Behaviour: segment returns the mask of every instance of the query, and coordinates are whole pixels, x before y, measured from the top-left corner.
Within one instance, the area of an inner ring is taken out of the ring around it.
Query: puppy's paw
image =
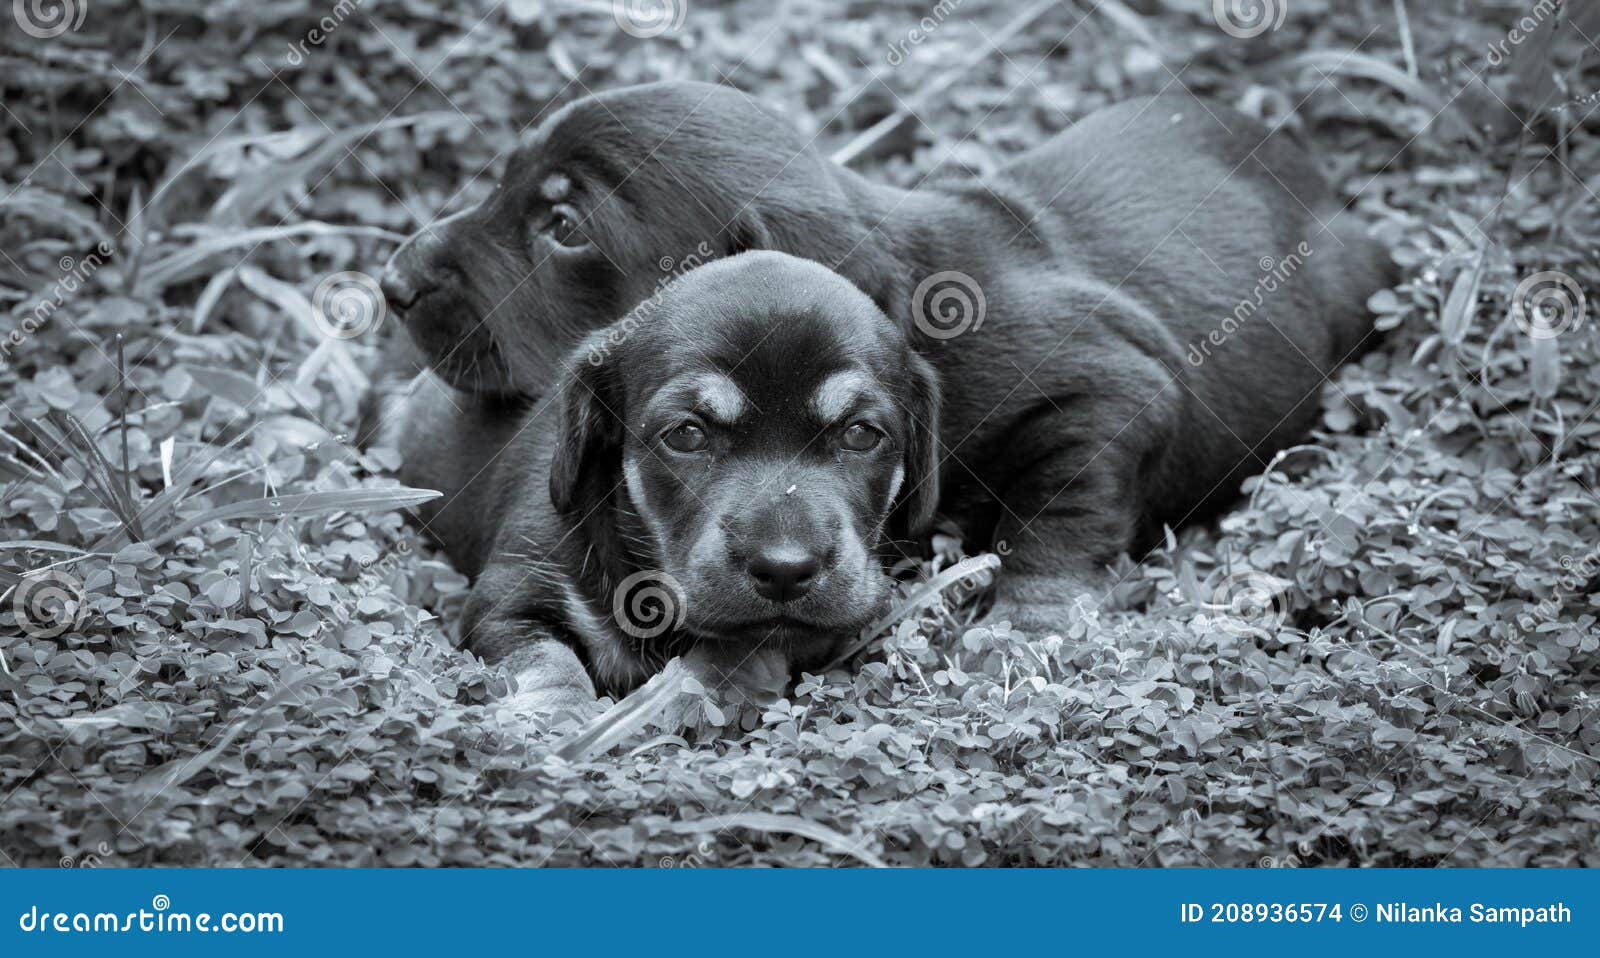
[[[519,690],[500,702],[501,713],[513,716],[519,721],[544,729],[552,728],[570,720],[585,721],[599,713],[600,707],[592,690],[568,686]]]
[[[998,586],[996,601],[985,618],[990,622],[1008,622],[1013,629],[1036,636],[1063,635],[1075,624],[1092,615],[1100,608],[1104,592],[1080,578],[1036,575],[1019,575],[1007,576],[1003,574]]]
[[[765,646],[754,651],[714,647],[703,643],[684,656],[684,664],[694,678],[706,687],[729,695],[736,701],[743,700],[755,705],[767,704],[781,697],[787,685],[790,673],[788,656],[781,650]]]
[[[541,657],[536,664],[524,669],[516,675],[513,691],[500,701],[500,713],[515,722],[535,729],[546,730],[573,720],[582,723],[600,712],[594,685],[573,656],[569,663],[566,656],[555,654]],[[567,651],[562,647],[550,650],[557,653]]]

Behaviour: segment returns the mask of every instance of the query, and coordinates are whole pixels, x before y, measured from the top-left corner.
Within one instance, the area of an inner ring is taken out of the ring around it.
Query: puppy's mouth
[[[725,645],[730,644],[746,645],[772,641],[791,647],[804,647],[833,642],[843,636],[854,635],[872,621],[872,614],[866,613],[860,616],[821,622],[790,614],[763,616],[746,619],[686,623],[685,630],[699,640]]]
[[[438,324],[411,320],[408,313],[406,327],[412,340],[433,372],[454,388],[468,393],[488,396],[512,394],[516,392],[504,353],[487,329],[473,331],[459,330],[453,333]]]

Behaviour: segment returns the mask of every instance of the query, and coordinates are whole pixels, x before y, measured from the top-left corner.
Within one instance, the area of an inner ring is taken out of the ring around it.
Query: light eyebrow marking
[[[542,182],[540,192],[544,199],[551,202],[555,202],[565,199],[570,194],[572,187],[571,179],[567,175],[559,173],[553,173]]]
[[[679,376],[661,387],[651,405],[661,408],[691,405],[721,423],[730,424],[738,420],[745,412],[747,401],[737,383],[723,373],[705,372]]]
[[[697,400],[714,418],[723,423],[733,423],[743,415],[746,403],[745,398],[737,383],[727,376],[720,373],[705,373],[696,378],[695,385]]]
[[[811,398],[811,409],[821,423],[831,423],[842,417],[858,400],[862,394],[870,389],[871,379],[860,370],[851,369],[833,373],[817,387]]]

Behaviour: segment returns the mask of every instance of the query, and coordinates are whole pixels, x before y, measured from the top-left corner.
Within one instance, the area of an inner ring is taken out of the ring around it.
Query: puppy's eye
[[[709,439],[704,430],[693,422],[684,422],[667,431],[663,436],[664,443],[673,450],[682,453],[692,453],[702,451],[708,447]]]
[[[548,236],[559,245],[568,248],[581,248],[589,245],[589,241],[579,226],[579,217],[575,209],[565,204],[556,204],[551,210],[542,230]]]
[[[839,444],[842,448],[850,451],[861,452],[869,451],[877,446],[882,438],[882,433],[865,423],[857,422],[846,428],[840,435]]]

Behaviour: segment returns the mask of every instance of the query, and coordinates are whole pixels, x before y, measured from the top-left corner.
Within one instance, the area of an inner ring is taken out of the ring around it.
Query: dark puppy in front
[[[385,279],[387,294],[438,375],[462,394],[416,416],[407,426],[418,449],[457,449],[455,462],[428,453],[407,467],[407,481],[447,492],[429,518],[452,553],[464,556],[484,525],[452,503],[517,424],[514,398],[546,392],[556,360],[576,341],[649,297],[667,268],[750,249],[778,250],[823,263],[849,279],[906,332],[945,382],[940,512],[959,522],[972,546],[1005,546],[996,614],[1030,628],[1061,628],[1079,595],[1103,589],[1109,561],[1158,537],[1162,527],[1216,512],[1279,450],[1297,441],[1318,417],[1320,386],[1371,332],[1366,298],[1390,282],[1387,256],[1341,206],[1302,147],[1233,110],[1180,93],[1128,101],[1098,111],[986,178],[923,185],[911,191],[879,185],[820,157],[784,119],[735,89],[692,83],[664,83],[618,90],[573,102],[543,122],[510,160],[499,188],[480,205],[421,232],[396,253]]]
[[[589,337],[568,360],[568,372],[546,410],[531,417],[490,469],[485,486],[502,491],[491,511],[501,524],[475,560],[481,565],[461,630],[466,644],[490,662],[504,662],[517,676],[517,705],[532,713],[580,709],[600,691],[623,694],[656,673],[668,658],[699,647],[722,672],[733,673],[757,651],[772,652],[795,668],[815,668],[882,610],[888,592],[879,552],[886,540],[914,535],[927,523],[937,499],[936,452],[938,389],[934,372],[867,296],[824,266],[776,253],[751,253],[691,271],[621,321]]]

